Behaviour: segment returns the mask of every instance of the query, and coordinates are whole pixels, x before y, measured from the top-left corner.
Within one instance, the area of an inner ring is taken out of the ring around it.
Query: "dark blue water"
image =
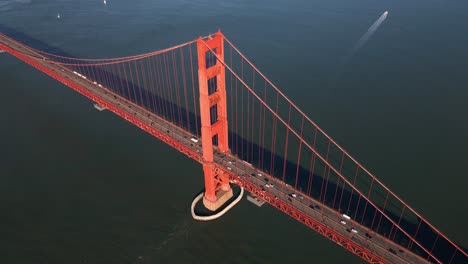
[[[468,13],[468,2],[460,0],[442,1],[296,1],[116,1],[51,1],[25,1],[0,1],[0,24],[79,57],[117,57],[165,48],[221,29],[248,57],[310,116],[352,154],[406,201],[447,235],[463,245],[468,245],[466,178],[466,163],[468,159]],[[259,208],[245,201],[219,221],[207,223],[194,222],[188,213],[191,199],[203,188],[202,167],[128,123],[107,112],[96,112],[89,101],[43,74],[6,54],[0,54],[1,105],[0,110],[0,263],[289,263],[300,261],[319,263],[361,263],[359,259],[281,213],[267,206]],[[353,48],[365,32],[387,9],[389,16],[360,49],[353,53]]]

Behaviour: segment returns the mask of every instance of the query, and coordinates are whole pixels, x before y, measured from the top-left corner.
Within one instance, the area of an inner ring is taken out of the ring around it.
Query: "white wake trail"
[[[357,52],[357,51],[363,47],[372,36],[378,29],[385,20],[386,20],[389,13],[388,11],[385,11],[369,28],[365,34],[358,40],[352,49],[350,49],[348,53],[343,58],[337,67],[337,70],[333,76],[331,76],[330,83],[330,87],[332,87],[336,85],[347,64],[351,59]]]
[[[352,54],[353,54],[359,50],[372,36],[378,29],[380,26],[386,19],[388,15],[388,11],[385,11],[370,27],[367,31],[359,40],[354,47],[353,50]]]

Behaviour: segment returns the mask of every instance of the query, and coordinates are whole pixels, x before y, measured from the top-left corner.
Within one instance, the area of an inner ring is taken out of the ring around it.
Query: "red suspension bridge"
[[[111,111],[202,164],[204,172],[205,189],[203,203],[209,210],[216,211],[232,196],[231,184],[236,184],[370,263],[468,263],[468,256],[465,249],[453,242],[408,205],[351,156],[305,114],[253,65],[222,33],[214,34],[162,50],[128,57],[105,59],[81,59],[57,55],[34,49],[0,33],[0,49],[27,63],[92,100],[101,107]]]

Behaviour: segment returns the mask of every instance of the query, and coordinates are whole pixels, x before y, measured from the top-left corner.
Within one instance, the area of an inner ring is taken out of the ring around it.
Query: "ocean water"
[[[0,28],[47,44],[77,57],[116,57],[162,49],[221,29],[261,70],[316,122],[396,193],[453,240],[467,247],[468,241],[466,188],[468,181],[465,165],[468,161],[468,1],[416,0],[407,2],[358,0],[304,1],[255,0],[189,1],[137,1],[109,0],[105,6],[102,1],[42,0],[0,1]],[[290,263],[304,261],[319,263],[363,263],[360,259],[269,206],[258,208],[244,200],[223,218],[215,222],[203,223],[193,221],[188,210],[192,199],[204,186],[201,166],[111,113],[96,111],[89,100],[3,52],[0,56],[0,88],[2,92],[0,110],[0,263]],[[352,51],[359,40],[384,11],[389,11],[387,18],[358,50]]]

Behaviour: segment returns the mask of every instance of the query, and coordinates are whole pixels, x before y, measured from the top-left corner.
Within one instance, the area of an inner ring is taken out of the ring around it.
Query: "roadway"
[[[319,222],[341,235],[348,238],[358,245],[383,259],[389,263],[431,263],[403,247],[370,230],[366,227],[350,219],[345,219],[342,214],[332,209],[312,198],[300,193],[290,186],[248,164],[237,157],[230,154],[225,154],[215,151],[214,161],[228,172],[238,175],[239,181],[246,181],[256,186],[269,194]],[[196,160],[201,162],[202,158],[201,153],[202,149],[200,140],[193,142],[194,135],[187,131],[176,126],[151,112],[116,94],[109,89],[98,84],[86,77],[78,75],[65,67],[52,62],[33,51],[29,50],[25,47],[16,43],[0,33],[0,50],[2,49],[1,44],[5,46],[32,57],[35,62],[46,67],[63,78],[63,82],[69,86],[68,82],[76,84],[128,114],[154,129],[169,136],[193,152],[197,156]],[[266,187],[267,184],[273,184],[273,187]],[[351,232],[352,227],[357,233]],[[366,237],[367,232],[372,238]],[[292,193],[298,194],[293,198]],[[344,225],[341,221],[347,222]]]

